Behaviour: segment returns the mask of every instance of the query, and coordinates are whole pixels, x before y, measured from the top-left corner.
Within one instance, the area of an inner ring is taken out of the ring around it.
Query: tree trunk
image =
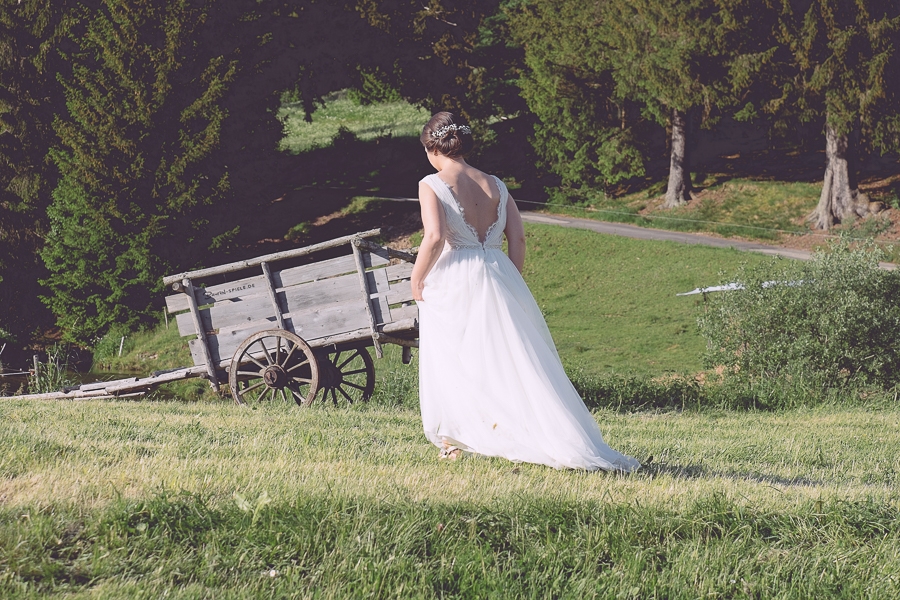
[[[838,135],[830,125],[826,124],[826,167],[820,199],[817,207],[807,220],[813,223],[813,228],[826,230],[852,216],[864,217],[870,213],[868,197],[856,189],[850,168],[848,156],[849,135]]]
[[[692,184],[688,168],[686,150],[687,126],[686,113],[673,108],[672,113],[672,125],[669,180],[665,198],[664,208],[672,208],[683,204],[691,199]]]

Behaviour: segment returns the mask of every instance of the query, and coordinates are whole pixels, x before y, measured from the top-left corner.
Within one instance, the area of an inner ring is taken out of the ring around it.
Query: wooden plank
[[[280,330],[285,328],[282,308],[276,293],[276,289],[273,281],[269,263],[265,262],[260,263],[266,279],[268,296]]]
[[[386,268],[388,279],[391,282],[403,279],[410,279],[414,264],[404,262],[394,265],[392,265]]]
[[[220,302],[212,307],[199,311],[205,332],[211,332],[218,329],[232,327],[241,324],[274,317],[271,304],[267,296],[258,295],[231,302]],[[180,335],[186,336],[194,333],[193,320],[189,312],[176,315],[176,321]]]
[[[409,281],[402,281],[392,285],[389,291],[386,295],[387,302],[391,305],[406,303],[413,301],[413,296],[411,287]]]
[[[379,254],[386,254],[391,258],[396,258],[413,263],[416,261],[416,254],[392,248],[379,246],[370,241],[362,239],[353,240],[353,245],[367,251]]]
[[[356,266],[352,253],[348,255],[325,260],[315,263],[272,272],[272,280],[276,288],[284,288],[355,272]],[[266,294],[266,280],[264,276],[254,276],[216,285],[196,289],[198,304],[202,306],[224,301],[262,294]],[[167,310],[170,314],[190,309],[186,295],[181,293],[166,297]],[[389,264],[383,258],[370,255],[367,267],[377,267]]]
[[[370,296],[373,315],[376,325],[391,321],[389,306],[385,296],[390,290],[386,272],[386,269],[377,269],[366,272],[366,276],[368,289],[373,292]]]
[[[309,312],[316,309],[324,309],[340,303],[358,304],[362,309],[358,279],[354,272],[340,277],[332,278],[289,287],[277,294],[283,313]],[[257,295],[228,302],[220,302],[209,308],[200,311],[206,331],[233,328],[269,318],[275,318],[273,307],[267,296]],[[175,316],[181,336],[193,333],[189,312]]]
[[[214,391],[219,392],[219,386],[214,364],[213,364],[205,331],[202,325],[201,318],[196,302],[194,287],[190,279],[184,278],[181,283],[185,290],[190,305],[190,309],[189,313],[184,313],[191,317],[197,337],[195,341],[200,350],[201,362],[195,361],[195,365],[206,364],[209,382]]]
[[[394,335],[401,335],[405,333],[418,333],[418,319],[417,316],[413,318],[405,318],[386,325],[382,328],[382,332]]]
[[[286,314],[285,319],[288,323],[288,330],[293,331],[305,340],[309,340],[359,329],[368,326],[369,318],[361,301],[351,305],[338,305],[327,308],[321,308],[310,311]],[[230,361],[239,344],[252,334],[267,329],[277,329],[273,316],[271,321],[261,320],[249,323],[241,329],[234,329],[208,338],[214,363],[219,364]],[[195,339],[188,344],[195,361],[201,350]]]
[[[233,272],[258,265],[264,262],[272,262],[289,258],[294,258],[311,254],[315,252],[349,243],[356,239],[376,236],[381,233],[381,229],[372,229],[302,248],[270,254],[247,260],[199,270],[167,276],[163,278],[163,283],[167,286],[180,281],[185,278],[198,279],[215,275]]]
[[[276,286],[280,288],[324,279],[355,272],[356,264],[352,254],[347,255],[321,261],[311,264],[273,272]],[[367,268],[383,266],[389,263],[380,257],[374,256],[365,261]]]
[[[365,252],[359,248],[359,240],[355,240],[352,247],[357,266],[358,279],[360,286],[361,298],[363,302],[370,326],[373,343],[376,355],[379,359],[383,357],[383,350],[377,338],[377,324],[371,302],[372,292],[369,288],[364,261]]]
[[[195,288],[198,305],[203,306],[226,300],[253,295],[265,294],[266,281],[264,276],[260,275],[204,288]],[[174,313],[189,309],[189,304],[186,294],[180,293],[166,297],[166,306],[169,313]]]
[[[418,319],[418,307],[414,304],[407,306],[392,308],[391,310],[391,314],[393,321],[398,322],[413,318]]]

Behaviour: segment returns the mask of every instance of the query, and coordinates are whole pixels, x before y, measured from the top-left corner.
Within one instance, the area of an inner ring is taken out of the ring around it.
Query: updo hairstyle
[[[458,158],[467,155],[474,147],[474,139],[468,126],[452,113],[444,111],[435,114],[425,126],[419,140],[429,153],[436,152],[449,158]]]

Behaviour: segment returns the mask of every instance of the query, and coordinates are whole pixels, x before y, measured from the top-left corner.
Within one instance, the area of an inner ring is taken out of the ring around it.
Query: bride
[[[604,441],[597,424],[566,375],[543,317],[520,273],[524,264],[526,247],[521,217],[503,182],[468,165],[463,157],[474,147],[470,128],[450,112],[439,112],[425,126],[421,138],[429,160],[437,172],[419,181],[419,194],[424,234],[411,279],[412,291],[420,313],[420,402],[425,435],[442,450],[441,457],[457,458],[463,451],[559,468],[596,469],[630,472],[640,468],[639,462],[610,448]],[[502,251],[502,236],[506,235],[509,256]]]

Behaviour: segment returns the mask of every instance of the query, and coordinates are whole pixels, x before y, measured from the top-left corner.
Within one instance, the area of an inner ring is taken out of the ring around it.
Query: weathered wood
[[[354,304],[359,302],[359,289],[358,276],[352,273],[339,277],[317,281],[290,287],[276,294],[278,301],[281,306],[283,315],[331,308],[342,303]],[[276,319],[271,300],[265,295],[254,295],[232,302],[220,302],[207,309],[200,310],[202,322],[206,332],[248,325],[252,322],[267,319]],[[183,313],[175,316],[181,336],[193,334],[191,313]],[[294,323],[298,324],[295,318]]]
[[[287,269],[272,271],[272,279],[276,289],[286,288],[292,286],[352,273],[356,271],[355,261],[352,254]],[[198,305],[202,306],[254,295],[265,294],[265,277],[258,275],[222,284],[196,289]],[[188,310],[189,306],[185,294],[177,294],[166,297],[167,310],[172,313]],[[388,264],[386,260],[375,255],[367,255],[366,267],[376,267]]]
[[[55,399],[62,400],[100,400],[126,398],[143,396],[146,392],[140,392],[121,394],[109,394],[104,391],[83,393],[76,390],[71,392],[56,392],[37,394],[13,396],[0,396],[0,399],[33,400],[51,400]]]
[[[392,308],[391,313],[392,317],[395,322],[399,322],[408,319],[418,319],[418,307],[414,304]]]
[[[283,316],[281,307],[276,294],[276,289],[272,277],[271,271],[267,262],[262,262],[261,266],[264,273],[267,286],[268,297],[269,297],[279,329],[285,329]]]
[[[309,343],[313,339],[354,330],[368,326],[369,318],[360,302],[351,304],[343,304],[330,307],[285,314],[286,329],[299,335]],[[247,323],[246,327],[225,332],[208,338],[213,361],[217,364],[230,360],[234,352],[242,341],[250,335],[259,331],[278,328],[273,316],[270,320],[258,320]],[[202,350],[197,340],[190,340],[189,345],[194,361],[203,360]]]
[[[371,330],[371,335],[377,358],[383,358],[383,351],[377,336],[377,324],[371,301],[371,292],[369,289],[362,255],[363,251],[359,248],[358,239],[352,244],[352,248],[356,262],[360,289],[367,316],[368,316]]]
[[[386,268],[387,275],[390,282],[406,279],[406,280],[410,279],[414,265],[413,264],[404,262],[395,265],[391,265]]]
[[[132,383],[138,381],[138,377],[133,377],[124,379],[90,383],[91,384],[83,384],[76,389],[85,392],[90,391],[101,390],[111,385],[115,385],[121,383]]]
[[[233,272],[259,265],[263,262],[274,262],[280,260],[299,257],[311,254],[315,252],[335,247],[349,243],[356,239],[370,237],[380,234],[381,229],[374,229],[358,233],[297,249],[274,253],[239,262],[167,276],[163,278],[164,286],[185,279],[199,279],[210,276]]]
[[[389,305],[393,306],[397,304],[406,303],[413,301],[413,294],[409,281],[401,281],[391,285],[389,292],[386,295],[386,299]]]
[[[355,246],[373,253],[382,255],[385,253],[392,258],[396,258],[413,263],[416,261],[416,255],[411,253],[387,247],[380,246],[368,240],[359,239],[354,241],[351,243]]]
[[[217,393],[219,390],[219,386],[214,364],[212,361],[208,342],[196,301],[193,284],[189,278],[181,280],[188,297],[190,312],[197,336],[197,341],[202,353],[203,358],[202,362],[206,364],[208,377],[211,386]],[[196,365],[202,364],[195,360]]]
[[[161,384],[183,379],[201,376],[207,373],[206,364],[199,367],[190,367],[156,373],[146,378],[133,377],[102,382],[96,382],[49,393],[14,396],[18,399],[95,399],[121,397],[140,395]]]
[[[389,343],[405,347],[418,347],[418,340],[412,339],[408,339],[396,338],[392,336],[382,333],[378,333],[377,337],[380,342]]]
[[[370,304],[376,324],[382,324],[391,321],[390,312],[388,303],[385,298],[386,294],[391,290],[387,278],[386,269],[376,269],[366,272],[366,276],[368,288],[372,292],[370,295]]]
[[[418,317],[407,317],[401,320],[397,320],[392,323],[385,325],[382,329],[383,333],[398,335],[409,332],[414,333],[418,332]]]

